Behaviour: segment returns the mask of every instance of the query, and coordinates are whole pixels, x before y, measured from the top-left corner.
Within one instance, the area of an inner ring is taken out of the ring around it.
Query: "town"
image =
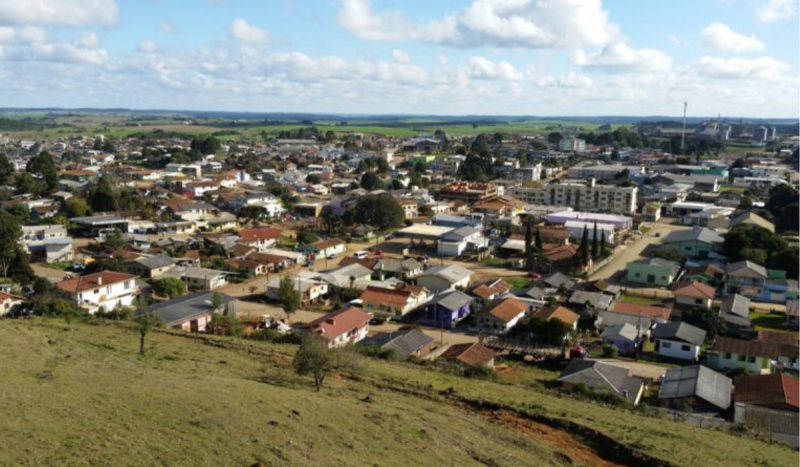
[[[798,131],[711,119],[682,130],[678,124],[599,126],[591,130],[565,122],[531,134],[497,132],[449,136],[445,130],[408,137],[340,131],[323,132],[313,125],[250,139],[142,132],[120,137],[98,134],[23,140],[10,133],[0,137],[2,313],[7,319],[124,320],[141,330],[141,350],[144,354],[147,332],[154,328],[299,345],[310,361],[297,371],[314,375],[318,391],[331,367],[314,367],[320,357],[348,347],[371,358],[434,364],[436,369],[474,378],[501,380],[509,375],[551,385],[566,396],[644,409],[688,424],[729,431],[741,425],[798,448]]]

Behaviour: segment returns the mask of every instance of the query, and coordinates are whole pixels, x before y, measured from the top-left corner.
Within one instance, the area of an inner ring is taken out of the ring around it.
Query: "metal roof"
[[[733,385],[731,379],[712,370],[702,365],[696,365],[685,367],[668,369],[664,376],[659,393],[659,399],[665,399],[689,397],[697,397],[723,410],[728,408],[731,403],[731,393]]]

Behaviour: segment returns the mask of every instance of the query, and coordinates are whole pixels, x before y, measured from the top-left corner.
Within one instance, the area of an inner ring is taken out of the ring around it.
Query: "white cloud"
[[[110,27],[116,25],[118,21],[118,8],[114,0],[1,0],[0,4],[0,24],[11,25],[31,25],[76,27],[91,24],[99,24]]]
[[[622,42],[617,42],[608,45],[597,53],[589,55],[582,50],[578,50],[571,55],[574,63],[588,70],[594,70],[609,73],[656,73],[668,71],[671,67],[671,58],[664,53],[654,49],[634,49]]]
[[[166,34],[174,34],[178,31],[177,30],[175,26],[172,22],[168,21],[163,21],[159,22],[158,26],[161,31]]]
[[[756,16],[759,22],[764,23],[770,23],[789,20],[794,16],[795,10],[796,0],[769,0],[765,4],[762,0],[756,3]]]
[[[482,79],[512,81],[522,79],[523,74],[516,70],[514,66],[505,61],[493,62],[483,57],[474,56],[469,59],[470,76],[476,79]]]
[[[768,56],[750,59],[736,57],[732,58],[725,58],[705,56],[689,67],[698,75],[718,79],[744,79],[759,78],[769,80],[779,80],[786,77],[792,68],[789,64]]]
[[[700,32],[700,36],[702,44],[707,47],[718,51],[738,53],[763,51],[767,48],[764,43],[757,39],[755,35],[748,36],[734,32],[728,25],[719,22],[715,22],[710,24]]]
[[[411,60],[410,56],[406,53],[400,50],[396,49],[395,48],[392,52],[392,56],[393,58],[396,62],[406,64],[411,62]]]
[[[19,30],[18,36],[20,40],[31,43],[43,43],[47,41],[48,37],[47,32],[40,28],[32,26],[26,26]]]
[[[608,12],[604,9],[601,0],[476,0],[463,10],[444,18],[428,21],[409,21],[402,12],[392,11],[373,12],[370,0],[342,0],[343,7],[339,16],[339,22],[343,28],[362,39],[392,41],[414,40],[422,42],[443,44],[461,47],[484,47],[546,49],[558,49],[580,47],[601,47],[619,38],[620,34],[618,26],[610,21]]]
[[[145,40],[138,45],[138,50],[145,53],[153,53],[157,51],[158,47],[153,41],[149,40]]]
[[[586,88],[592,86],[592,80],[586,76],[578,74],[574,72],[569,72],[568,74],[560,76],[545,76],[537,80],[536,84],[543,87],[577,88]]]
[[[257,45],[262,45],[267,44],[270,40],[269,33],[263,29],[249,24],[242,18],[235,19],[230,27],[229,32],[234,38],[247,43]]]

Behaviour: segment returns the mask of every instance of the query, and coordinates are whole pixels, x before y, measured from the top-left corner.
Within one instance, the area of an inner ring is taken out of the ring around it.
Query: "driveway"
[[[53,282],[57,282],[63,280],[68,273],[65,271],[57,269],[47,267],[40,263],[32,263],[31,266],[36,276],[40,277],[44,277]]]
[[[641,254],[649,245],[660,244],[664,238],[672,232],[691,229],[691,226],[677,225],[662,223],[649,224],[651,228],[646,234],[641,236],[635,241],[629,245],[609,263],[591,275],[588,280],[610,279],[619,271],[624,271],[628,263],[637,260],[641,258]],[[660,236],[655,235],[660,234]]]

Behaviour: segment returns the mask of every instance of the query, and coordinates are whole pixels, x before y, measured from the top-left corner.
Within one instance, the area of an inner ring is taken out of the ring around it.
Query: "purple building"
[[[606,224],[612,224],[616,230],[630,229],[633,223],[633,219],[626,216],[607,214],[570,211],[562,211],[546,215],[546,223],[563,225],[570,221],[577,221],[589,223]]]
[[[473,298],[466,294],[460,291],[450,291],[436,296],[430,301],[424,304],[421,308],[423,312],[423,316],[418,323],[434,327],[451,329],[471,312],[470,306]]]

